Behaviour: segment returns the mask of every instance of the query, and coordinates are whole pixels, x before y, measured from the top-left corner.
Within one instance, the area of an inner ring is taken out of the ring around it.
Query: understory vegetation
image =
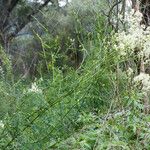
[[[90,5],[83,5],[84,10],[78,8],[80,3],[76,3],[68,8],[70,14],[66,17],[54,10],[54,13],[47,11],[43,13],[43,20],[34,18],[34,25],[32,25],[32,36],[15,38],[12,44],[12,52],[7,53],[2,45],[0,48],[0,58],[3,60],[0,68],[0,149],[5,150],[150,150],[150,123],[149,106],[149,101],[145,97],[149,99],[149,88],[150,78],[148,74],[138,74],[138,66],[135,62],[144,57],[144,63],[148,66],[149,62],[149,58],[145,58],[149,53],[149,29],[144,31],[142,26],[139,26],[139,14],[135,14],[131,11],[129,17],[130,23],[125,20],[124,24],[126,30],[122,29],[122,24],[118,27],[121,29],[116,32],[108,23],[107,17],[94,6],[90,10]],[[56,21],[58,30],[50,31],[48,26]],[[16,50],[21,44],[26,51],[21,50],[15,55]],[[139,53],[136,57],[133,51],[137,48],[138,43]],[[50,21],[45,21],[52,15],[56,16]],[[61,18],[63,23],[57,22]],[[106,8],[105,3],[102,6]]]

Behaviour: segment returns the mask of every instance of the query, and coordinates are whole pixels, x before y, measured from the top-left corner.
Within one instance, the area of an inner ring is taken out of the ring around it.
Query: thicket
[[[105,17],[100,15],[94,6],[94,9],[89,16],[93,16],[90,23],[94,22],[93,26],[90,24],[94,29],[91,33],[85,30],[86,25],[82,23],[81,16],[77,16],[82,13],[73,15],[76,27],[72,35],[65,37],[66,32],[62,35],[55,36],[51,39],[51,34],[46,30],[47,25],[40,24],[44,27],[45,35],[40,35],[35,31],[35,38],[40,42],[42,50],[36,70],[38,72],[36,78],[27,80],[27,78],[14,78],[11,63],[11,59],[6,55],[2,49],[5,66],[1,68],[0,89],[0,149],[17,149],[26,150],[30,149],[41,150],[51,149],[70,150],[89,150],[93,149],[97,150],[122,149],[135,149],[139,150],[144,149],[150,149],[150,131],[149,126],[150,120],[150,116],[145,113],[145,104],[143,101],[143,93],[139,87],[133,81],[136,74],[136,65],[134,62],[135,56],[127,53],[129,50],[133,50],[130,43],[124,43],[123,49],[120,45],[123,40],[113,31],[109,25],[106,27],[107,21]],[[78,67],[66,66],[65,56],[59,52],[61,43],[64,37],[66,38],[65,43],[65,49],[70,50],[76,50],[75,44],[76,40],[79,42],[79,50],[83,55],[82,59]],[[126,61],[132,64],[131,68],[126,71]],[[127,30],[124,35],[126,38],[130,35]],[[72,37],[76,32],[79,33],[76,38]],[[126,44],[128,44],[128,49],[125,49]],[[39,26],[39,21],[36,22]]]

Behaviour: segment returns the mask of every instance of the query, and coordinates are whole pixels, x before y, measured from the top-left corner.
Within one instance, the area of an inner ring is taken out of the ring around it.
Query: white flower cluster
[[[140,25],[140,23],[142,19],[142,15],[139,11],[135,12],[133,11],[135,10],[131,10],[128,14],[126,13],[124,18],[122,17],[120,17],[127,26],[125,27],[127,27],[126,31],[120,30],[118,33],[117,32],[115,37],[117,45],[115,45],[115,49],[117,50],[119,56],[125,57],[128,56],[133,56],[134,58],[135,52],[136,49],[138,52],[138,57],[143,60],[144,65],[149,65],[150,63],[150,27],[148,27],[145,31],[144,28],[146,28],[142,25]],[[150,75],[145,73],[140,73],[138,76],[134,77],[133,82],[136,83],[137,87],[139,85],[141,85],[141,90],[144,94],[146,91],[146,93],[150,91]],[[127,73],[132,74],[132,70],[129,68]],[[143,59],[144,57],[144,60]]]
[[[137,84],[142,84],[142,90],[141,88],[142,91],[147,93],[148,92],[150,91],[150,78],[149,74],[141,73],[139,75],[134,78],[134,82]]]
[[[28,89],[29,94],[31,92],[36,93],[40,93],[41,95],[42,91],[37,85],[35,81],[34,84],[33,82],[30,89]]]
[[[2,120],[0,120],[0,128],[4,128],[4,124]]]
[[[138,49],[140,57],[141,56],[146,56],[148,58],[150,54],[150,30],[148,27],[146,31],[144,30],[144,26],[140,25],[140,23],[142,19],[142,14],[138,11],[134,13],[133,9],[132,11],[125,15],[124,19],[123,20],[120,16],[120,20],[121,18],[125,24],[126,23],[127,30],[125,31],[120,31],[117,33],[116,34],[116,39],[117,45],[115,45],[116,50],[119,52],[120,56],[123,56],[130,55],[134,54],[134,50],[137,49]]]
[[[4,77],[4,71],[1,65],[0,68],[0,76],[3,77]]]
[[[127,71],[126,71],[128,76],[131,77],[132,76],[134,72],[132,68],[129,67]]]

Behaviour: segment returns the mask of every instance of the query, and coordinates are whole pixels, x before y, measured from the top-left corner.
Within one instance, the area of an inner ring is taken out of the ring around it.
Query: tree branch
[[[24,20],[21,24],[17,24],[15,25],[16,27],[15,31],[9,35],[8,35],[7,39],[8,37],[8,41],[9,40],[16,36],[18,33],[19,32],[29,23],[32,21],[32,16],[34,16],[36,14],[46,6],[47,6],[49,2],[52,2],[52,0],[47,0],[42,4],[38,7],[38,8],[34,10],[24,18]]]
[[[9,0],[6,5],[6,9],[5,7],[6,12],[5,17],[3,21],[3,26],[2,24],[3,28],[6,26],[8,19],[10,15],[10,14],[16,6],[20,0]]]

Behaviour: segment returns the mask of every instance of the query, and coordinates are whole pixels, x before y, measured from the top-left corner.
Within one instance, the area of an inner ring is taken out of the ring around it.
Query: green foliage
[[[35,39],[40,43],[42,51],[38,52],[39,58],[39,62],[36,67],[40,77],[33,80],[21,79],[16,80],[12,85],[9,80],[5,80],[5,71],[1,73],[0,86],[0,149],[19,149],[27,150],[31,149],[40,150],[50,149],[55,150],[59,149],[62,150],[89,150],[93,149],[98,150],[108,150],[133,149],[137,150],[144,149],[150,149],[149,145],[150,141],[150,131],[149,126],[150,116],[144,113],[144,105],[142,101],[142,95],[136,88],[131,86],[131,79],[123,69],[120,69],[122,62],[113,46],[114,45],[113,32],[110,33],[110,29],[105,30],[105,18],[100,17],[96,14],[94,19],[95,21],[94,32],[88,32],[85,27],[89,21],[82,17],[88,12],[89,17],[94,12],[93,7],[89,13],[89,7],[84,6],[84,13],[75,13],[72,8],[72,19],[79,22],[75,23],[75,32],[71,33],[66,30],[64,33],[53,35],[50,34],[46,27],[44,30],[46,34],[42,35],[35,31]],[[72,52],[80,51],[84,54],[79,66],[75,69],[69,66],[66,67],[67,62],[70,57],[66,58],[69,50]],[[28,39],[17,39],[26,42],[32,50],[33,36]],[[9,60],[2,50],[2,57],[9,71]],[[77,9],[79,5],[77,3],[73,8]],[[80,42],[77,50],[76,41]],[[94,22],[92,17],[91,23]],[[78,32],[77,36],[73,35]]]
[[[64,150],[67,149],[80,149],[84,150],[89,149],[103,150],[108,149],[123,149],[127,150],[130,149],[134,149],[139,150],[145,148],[145,149],[149,149],[150,148],[148,143],[150,142],[149,139],[150,132],[149,127],[148,127],[146,122],[149,120],[149,116],[146,116],[138,110],[135,112],[131,111],[127,109],[120,112],[116,111],[107,115],[99,116],[91,116],[91,122],[87,125],[84,126],[79,132],[74,134],[69,138],[65,140],[58,145],[58,149]],[[87,118],[88,118],[89,115],[83,116]]]
[[[70,4],[66,7],[62,8],[58,11],[59,10],[53,10],[49,9],[45,12],[41,12],[35,17],[33,17],[33,23],[26,27],[23,31],[31,34],[18,36],[11,45],[14,46],[14,57],[13,61],[15,65],[15,70],[20,70],[23,75],[23,69],[21,69],[25,63],[27,70],[33,70],[34,74],[29,71],[29,75],[33,76],[37,75],[41,75],[42,72],[51,73],[51,69],[53,65],[61,68],[65,73],[70,67],[76,69],[79,67],[87,52],[90,51],[90,44],[92,40],[97,38],[97,34],[101,40],[105,31],[105,29],[101,27],[105,25],[105,17],[99,16],[100,11],[99,9],[100,5],[98,2],[93,4],[91,0],[87,1],[84,1],[81,6],[79,1],[74,2]],[[17,44],[21,42],[23,44]],[[91,7],[88,6],[91,4]],[[36,60],[34,61],[34,57]]]
[[[64,150],[69,149],[114,149],[136,149],[149,148],[149,142],[148,138],[150,132],[146,122],[149,120],[149,117],[140,112],[144,107],[140,100],[140,96],[136,94],[135,90],[131,89],[129,95],[129,89],[128,78],[124,72],[116,72],[115,68],[118,63],[115,56],[116,56],[115,50],[110,52],[109,49],[104,40],[99,43],[99,38],[97,38],[97,42],[96,47],[93,45],[96,41],[92,42],[91,50],[88,55],[84,64],[77,70],[68,70],[65,76],[60,69],[56,67],[53,67],[53,73],[48,77],[44,77],[40,79],[37,79],[29,85],[22,81],[19,81],[8,89],[7,84],[3,81],[1,81],[2,87],[1,97],[5,96],[5,99],[1,99],[1,120],[3,121],[4,127],[0,127],[1,137],[1,148],[4,149],[51,149],[60,149]]]

